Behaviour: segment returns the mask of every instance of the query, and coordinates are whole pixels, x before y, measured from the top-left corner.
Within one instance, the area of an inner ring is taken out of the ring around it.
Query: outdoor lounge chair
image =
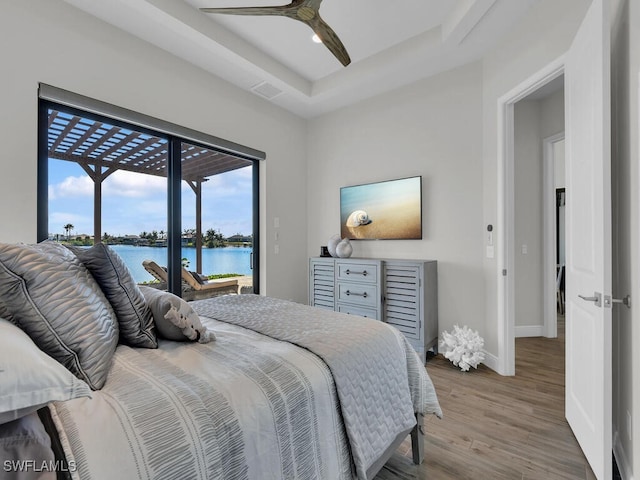
[[[237,294],[239,290],[238,279],[226,279],[202,281],[196,278],[188,271],[183,267],[181,272],[182,276],[182,295],[185,300],[194,300],[227,294]],[[151,260],[144,260],[142,263],[144,267],[149,273],[166,287],[168,283],[168,278],[166,270],[158,265],[157,263]]]

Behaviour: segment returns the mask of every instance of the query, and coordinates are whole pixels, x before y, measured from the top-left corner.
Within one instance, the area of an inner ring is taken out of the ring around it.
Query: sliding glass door
[[[186,270],[199,282],[208,282],[212,280],[235,279],[245,291],[253,286],[253,274],[251,262],[253,255],[253,162],[226,155],[201,145],[183,142],[181,146],[182,196],[182,212],[181,261]]]
[[[201,281],[229,277],[236,279],[245,292],[258,290],[254,250],[257,244],[257,162],[219,150],[214,146],[193,142],[47,101],[40,100],[38,236],[71,245],[88,246],[101,242],[110,245],[124,260],[138,283],[145,283],[181,294],[192,287],[183,281],[182,266]]]

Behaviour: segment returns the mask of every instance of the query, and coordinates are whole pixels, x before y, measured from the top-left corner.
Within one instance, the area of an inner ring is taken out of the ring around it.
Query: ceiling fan
[[[309,26],[316,34],[322,42],[341,63],[345,66],[349,65],[351,60],[347,51],[335,32],[324,21],[320,16],[319,9],[322,0],[293,0],[290,4],[281,6],[249,7],[209,8],[201,8],[200,10],[206,13],[233,14],[238,15],[261,15],[282,16],[294,19],[302,22]]]

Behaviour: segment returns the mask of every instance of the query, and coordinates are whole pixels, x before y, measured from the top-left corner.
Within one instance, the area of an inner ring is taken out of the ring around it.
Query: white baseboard
[[[485,357],[482,363],[489,368],[498,373],[499,373],[499,362],[497,357],[483,349],[483,354],[484,352]]]
[[[629,463],[622,444],[617,429],[616,431],[614,425],[613,446],[613,450],[617,465],[620,472],[621,478],[624,480],[633,480],[633,473],[631,467]]]
[[[544,336],[544,325],[526,325],[524,326],[515,326],[515,338],[528,337],[540,337]]]

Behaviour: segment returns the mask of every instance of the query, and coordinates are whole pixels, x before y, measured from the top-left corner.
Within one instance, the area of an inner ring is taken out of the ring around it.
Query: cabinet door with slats
[[[335,296],[334,287],[335,283],[334,276],[335,269],[333,261],[324,261],[313,259],[310,263],[310,305],[316,307],[334,310],[335,306]]]
[[[399,264],[387,263],[385,269],[385,293],[384,316],[385,322],[395,326],[409,339],[420,340],[421,321],[420,282],[421,276],[419,267]]]

